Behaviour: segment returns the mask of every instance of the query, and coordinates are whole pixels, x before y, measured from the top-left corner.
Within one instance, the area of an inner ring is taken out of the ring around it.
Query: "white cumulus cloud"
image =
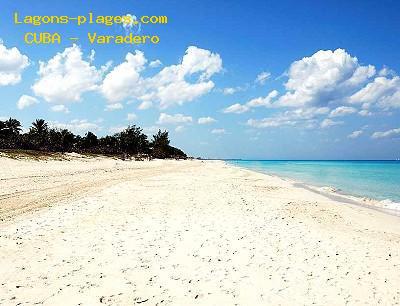
[[[261,85],[264,85],[269,78],[270,78],[271,74],[271,73],[264,71],[262,72],[258,75],[257,76],[255,82]]]
[[[119,102],[129,97],[136,97],[141,95],[144,86],[143,81],[140,75],[141,71],[144,70],[147,61],[142,51],[135,51],[135,53],[128,53],[125,58],[125,61],[112,69],[105,77],[101,87],[101,92],[109,102],[114,103]]]
[[[379,76],[374,79],[373,82],[369,83],[364,87],[350,97],[349,100],[350,103],[356,103],[363,104],[364,108],[374,104],[378,107],[386,109],[395,108],[400,108],[400,77],[396,76],[390,78]]]
[[[289,78],[284,85],[286,90],[282,95],[276,94],[273,99],[257,98],[243,104],[236,103],[222,110],[226,113],[244,113],[256,106],[263,106],[271,108],[290,108],[304,110],[310,108],[328,107],[333,109],[328,116],[320,123],[320,127],[325,128],[345,123],[341,121],[336,121],[331,119],[357,113],[361,116],[369,116],[373,114],[371,107],[381,108],[385,110],[400,108],[400,77],[392,70],[385,67],[376,74],[376,68],[372,65],[363,65],[359,63],[358,59],[342,49],[335,50],[320,50],[312,55],[293,62],[285,75]],[[262,119],[249,119],[247,124],[257,127],[269,127],[285,125],[298,125],[299,120],[291,118],[289,113],[285,112],[274,116]],[[315,122],[309,122],[308,126],[315,126]],[[361,110],[353,106],[360,105]]]
[[[225,95],[232,95],[238,92],[242,92],[247,90],[249,88],[249,84],[244,84],[246,85],[233,87],[228,87],[220,89],[217,90],[221,92]]]
[[[178,125],[175,129],[175,132],[180,133],[178,132],[183,132],[185,129],[185,127],[181,125],[179,127]]]
[[[222,128],[219,128],[211,130],[211,133],[214,134],[226,134],[226,130]]]
[[[52,121],[48,124],[52,127],[63,129],[67,129],[77,134],[84,134],[89,131],[94,132],[100,131],[102,128],[95,122],[91,122],[86,119],[75,119],[67,123],[57,122],[59,121]]]
[[[380,132],[374,132],[371,137],[374,139],[385,138],[389,138],[395,136],[400,135],[400,128],[394,128],[396,129],[391,129],[386,131]]]
[[[60,104],[59,105],[55,105],[51,107],[51,109],[53,112],[57,112],[70,113],[69,109],[64,105]]]
[[[133,121],[137,119],[137,115],[134,113],[128,113],[127,115],[127,119],[125,120],[132,121]]]
[[[357,109],[353,108],[354,107],[340,106],[330,112],[329,117],[333,118],[334,117],[340,117],[352,114],[357,112]]]
[[[328,128],[333,126],[340,125],[344,123],[343,121],[335,121],[331,119],[327,118],[328,119],[324,119],[321,123],[320,125],[322,129],[323,128]]]
[[[319,117],[328,113],[330,108],[324,107],[319,108],[315,107],[311,107],[309,108],[302,108],[294,110],[290,110],[277,114],[273,116],[260,119],[250,119],[247,121],[247,125],[257,128],[270,128],[284,126],[290,126],[301,125],[305,127],[310,127],[315,125],[315,120]]]
[[[149,67],[154,68],[156,68],[162,66],[162,62],[158,59],[153,61],[152,60],[149,64]]]
[[[372,112],[368,111],[370,110],[364,109],[362,110],[357,113],[361,116],[365,117],[369,116],[372,116]]]
[[[240,114],[248,111],[252,108],[264,106],[262,107],[273,107],[273,102],[272,104],[273,99],[277,97],[278,96],[278,92],[276,90],[272,90],[268,95],[264,97],[260,97],[252,99],[246,103],[244,104],[236,103],[224,109],[223,110],[224,113],[233,113]]]
[[[21,110],[28,107],[39,103],[38,99],[37,99],[34,97],[27,95],[22,95],[17,102],[17,107],[20,111]]]
[[[193,120],[191,116],[186,116],[182,114],[178,114],[170,115],[165,113],[161,113],[157,122],[157,124],[174,124],[191,123]]]
[[[222,89],[223,94],[226,95],[231,95],[237,92],[239,90],[235,87],[229,87]]]
[[[208,116],[209,117],[202,117],[198,119],[198,124],[209,124],[214,123],[217,121],[213,118]]]
[[[141,110],[145,110],[151,108],[153,105],[154,104],[150,101],[143,101],[143,102],[139,104],[138,109]]]
[[[357,131],[353,131],[351,134],[350,133],[347,137],[351,139],[354,139],[360,137],[363,133],[363,131],[361,130],[355,130]]]
[[[276,97],[278,96],[278,92],[276,90],[272,90],[267,96],[253,99],[246,103],[246,106],[251,107],[258,107],[262,106],[267,107],[271,107],[272,105],[272,100]]]
[[[219,55],[208,50],[198,48],[190,45],[187,49],[180,64],[165,67],[159,72],[153,76],[148,77],[144,77],[140,74],[144,68],[147,61],[144,55],[141,51],[136,51],[135,54],[128,53],[124,62],[114,68],[105,78],[101,88],[103,95],[110,101],[115,103],[124,99],[134,99],[146,105],[157,103],[162,110],[174,105],[180,105],[193,100],[211,91],[215,84],[209,79],[215,74],[222,70],[222,61]]]
[[[32,89],[36,96],[43,97],[47,102],[63,103],[80,101],[83,93],[97,89],[97,83],[102,79],[102,71],[97,69],[90,62],[83,59],[83,54],[79,46],[75,45],[65,49],[62,53],[58,53],[47,62],[40,61],[38,74],[40,78],[33,84]]]
[[[285,85],[287,91],[284,95],[280,97],[279,102],[282,106],[296,107],[310,105],[327,105],[331,102],[339,101],[344,99],[368,81],[376,72],[375,67],[370,65],[366,66],[360,65],[357,58],[352,56],[342,49],[338,49],[334,51],[328,50],[321,50],[309,57],[304,58],[291,64],[288,73],[289,78]]]
[[[243,105],[239,103],[234,103],[236,104],[231,105],[223,110],[224,113],[233,113],[240,114],[248,111],[249,109],[249,107],[245,105]]]
[[[184,104],[185,102],[189,102],[207,93],[214,87],[214,83],[212,81],[202,82],[193,84],[185,81],[179,81],[168,84],[166,87],[161,86],[157,88],[157,93],[155,94],[156,100],[160,100],[160,108],[165,109],[175,104],[180,105]]]
[[[124,108],[122,103],[112,103],[114,104],[110,104],[106,105],[106,106],[104,110],[107,111],[111,111],[120,110]]]
[[[30,65],[29,60],[27,56],[22,54],[16,47],[10,48],[9,49],[4,45],[2,40],[0,40],[0,86],[13,85],[19,83],[21,80],[21,75],[24,69]]]

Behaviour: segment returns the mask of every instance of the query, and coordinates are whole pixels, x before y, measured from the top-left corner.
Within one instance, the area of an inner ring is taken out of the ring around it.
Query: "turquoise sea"
[[[390,200],[394,202],[400,203],[400,161],[299,161],[291,161],[233,160],[229,160],[228,163],[264,173],[271,174],[296,180],[308,184],[321,187],[328,186],[338,189],[342,193],[356,196],[367,197],[379,200]]]

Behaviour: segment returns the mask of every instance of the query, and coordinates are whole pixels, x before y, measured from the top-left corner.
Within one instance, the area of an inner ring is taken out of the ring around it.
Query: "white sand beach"
[[[125,161],[102,158],[92,159],[73,157],[68,161],[41,161],[19,160],[0,157],[0,305],[303,305],[400,305],[400,221],[398,217],[368,208],[341,202],[278,178],[230,166],[220,161]]]

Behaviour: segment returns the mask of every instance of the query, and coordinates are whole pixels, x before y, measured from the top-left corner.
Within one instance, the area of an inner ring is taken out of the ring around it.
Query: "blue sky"
[[[215,158],[286,159],[390,159],[400,157],[400,68],[398,48],[400,44],[399,1],[167,1],[163,0],[145,1],[42,1],[30,2],[5,0],[0,5],[0,93],[1,100],[0,117],[17,117],[27,127],[36,118],[46,118],[53,126],[66,127],[83,134],[89,129],[100,135],[113,133],[130,124],[137,124],[150,134],[158,128],[169,129],[174,144],[192,155]],[[126,31],[119,25],[111,26],[44,25],[39,27],[13,24],[13,12],[18,12],[21,18],[27,15],[87,15],[89,11],[97,15],[166,15],[170,19],[167,25],[141,25],[140,35],[158,35],[162,41],[156,45],[91,45],[87,39],[87,32],[109,35],[125,35]],[[59,32],[63,39],[60,45],[28,45],[23,42],[24,33],[33,31]],[[80,37],[75,46],[67,37]]]

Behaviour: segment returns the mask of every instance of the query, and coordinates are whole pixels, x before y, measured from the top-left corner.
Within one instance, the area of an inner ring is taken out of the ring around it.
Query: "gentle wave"
[[[389,209],[400,210],[400,161],[272,161],[230,160],[228,163],[249,169],[290,179],[314,186],[320,190],[330,193],[334,192],[343,195],[347,195],[356,197],[366,203],[370,203],[374,202],[373,205]]]

